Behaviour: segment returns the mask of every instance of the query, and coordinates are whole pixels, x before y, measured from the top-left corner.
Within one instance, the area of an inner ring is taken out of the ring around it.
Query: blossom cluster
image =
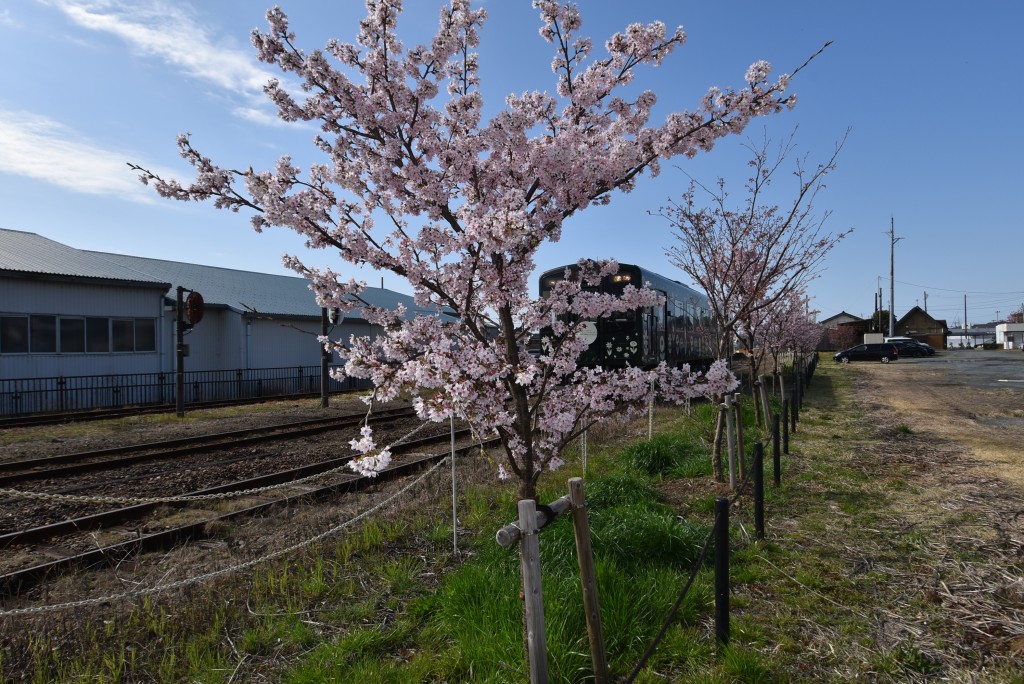
[[[367,306],[358,299],[363,285],[333,270],[308,268],[292,257],[285,262],[308,278],[322,305],[347,311],[357,307],[383,334],[328,342],[344,363],[343,374],[373,380],[375,401],[408,396],[423,420],[463,419],[483,434],[498,433],[505,448],[504,472],[519,479],[521,495],[532,495],[540,473],[561,463],[561,450],[588,425],[642,403],[655,390],[680,400],[721,389],[730,383],[720,367],[702,378],[686,369],[579,369],[580,320],[658,303],[658,296],[646,287],[630,288],[620,297],[596,294],[585,288],[613,268],[613,262],[586,262],[548,297],[540,301],[529,294],[538,246],[561,239],[564,220],[591,205],[608,203],[615,191],[629,192],[643,174],[658,174],[662,161],[711,149],[719,138],[741,132],[752,118],[792,106],[785,76],[769,82],[770,66],[760,61],[749,69],[742,89],[712,88],[694,109],[674,112],[658,125],[650,122],[655,93],[630,87],[641,68],[659,66],[686,38],[681,28],[670,32],[659,22],[631,25],[604,42],[604,56],[579,32],[584,21],[575,3],[537,0],[543,38],[553,44],[555,89],[508,96],[504,108],[484,122],[477,52],[486,11],[465,0],[452,0],[440,10],[437,34],[429,43],[408,47],[399,39],[401,0],[370,0],[354,44],[331,40],[323,50],[300,51],[283,10],[267,12],[268,30],[251,34],[258,57],[301,82],[302,94],[293,93],[275,79],[264,89],[285,121],[317,122],[321,131],[313,143],[324,161],[303,171],[287,155],[269,170],[229,171],[200,154],[186,134],[179,138],[180,153],[198,172],[189,185],[141,171],[161,195],[181,200],[213,200],[217,207],[251,212],[253,228],[286,227],[304,236],[311,247],[334,250],[346,264],[389,271],[408,280],[418,307],[452,315],[415,317]],[[355,466],[370,472],[385,466],[391,455],[375,446],[370,428],[351,445],[362,455]],[[544,325],[553,330],[540,357],[527,351],[530,335]]]

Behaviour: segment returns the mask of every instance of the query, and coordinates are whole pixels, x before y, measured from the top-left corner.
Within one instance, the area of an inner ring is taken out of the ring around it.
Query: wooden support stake
[[[741,396],[738,392],[735,396],[734,407],[736,421],[735,426],[737,438],[737,456],[739,467],[739,479],[744,480],[747,474],[745,452],[744,424],[742,406]]]
[[[781,470],[780,447],[780,417],[778,413],[774,413],[772,417],[773,462],[773,473],[775,486],[779,487],[781,483]]]
[[[734,431],[734,419],[731,407],[732,397],[726,394],[725,401],[720,406],[725,413],[726,421],[726,429],[728,456],[729,479],[730,489],[735,490],[736,486],[736,461]]]
[[[784,453],[789,454],[789,415],[790,411],[788,398],[783,400],[782,405],[782,429],[783,451]]]
[[[799,384],[798,383],[794,385],[793,395],[790,402],[791,416],[791,424],[790,429],[792,433],[796,433],[797,429],[797,424],[799,420],[800,402]]]
[[[525,612],[527,645],[531,684],[547,684],[549,680],[547,660],[543,599],[536,504],[533,499],[526,499],[518,502],[519,528],[521,532],[520,549],[520,560]]]
[[[602,629],[595,568],[583,488],[584,484],[583,478],[572,478],[568,481],[578,560],[594,674],[594,683],[599,684],[607,684],[611,681]]]
[[[543,528],[558,516],[565,513],[571,509],[571,503],[568,496],[563,496],[548,505],[547,509],[553,513],[550,517],[545,509],[536,512],[537,529]],[[521,529],[518,521],[509,524],[499,529],[496,534],[496,542],[504,548],[509,548],[521,540]]]
[[[762,540],[765,538],[764,509],[763,444],[757,441],[754,445],[753,465],[754,495],[754,507],[755,539]]]
[[[764,418],[764,427],[768,429],[771,414],[768,396],[767,381],[766,377],[763,375],[759,377],[760,385],[760,398],[762,410],[762,414]]]

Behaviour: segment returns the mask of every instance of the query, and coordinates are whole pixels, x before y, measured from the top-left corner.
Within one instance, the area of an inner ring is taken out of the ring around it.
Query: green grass
[[[514,492],[497,482],[475,481],[462,485],[459,504],[459,556],[453,556],[450,504],[442,488],[434,505],[367,521],[347,534],[289,560],[265,565],[252,573],[127,607],[113,606],[45,621],[36,631],[5,630],[0,645],[0,669],[6,679],[34,682],[127,681],[438,682],[521,682],[529,680],[524,650],[518,552],[495,544],[495,529],[516,518]],[[931,531],[903,524],[893,504],[913,494],[913,473],[856,455],[881,451],[885,437],[864,429],[864,416],[848,404],[850,369],[828,369],[828,401],[809,391],[799,431],[791,436],[791,454],[783,456],[783,487],[767,486],[769,540],[755,543],[749,496],[731,509],[732,639],[727,649],[715,645],[713,627],[713,575],[705,564],[638,682],[700,682],[899,681],[958,675],[934,655],[937,643],[882,639],[871,606],[884,605],[895,580],[934,563]],[[660,410],[654,439],[603,447],[592,441],[586,490],[605,640],[614,679],[628,674],[663,624],[710,530],[715,499],[708,452],[714,412],[697,406],[690,414]],[[588,682],[592,676],[572,523],[565,515],[540,533],[545,619],[551,682]],[[910,589],[899,587],[909,614],[938,625],[942,616]],[[542,502],[565,494],[564,478],[579,474],[579,464],[570,464],[562,474],[541,481]],[[749,405],[745,413],[748,454],[759,435]],[[668,500],[662,492],[684,482],[687,500]],[[1022,681],[1011,671],[995,669],[992,681]],[[977,516],[962,514],[950,521],[977,524]]]

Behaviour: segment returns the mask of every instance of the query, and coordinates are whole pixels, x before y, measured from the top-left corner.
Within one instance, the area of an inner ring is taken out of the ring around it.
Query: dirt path
[[[836,522],[828,534],[816,539],[821,555],[856,556],[870,567],[885,568],[862,600],[874,610],[876,652],[912,654],[920,660],[915,675],[938,676],[949,681],[1023,681],[1024,661],[1024,354],[967,351],[889,364],[862,363],[839,367],[822,355],[829,369],[816,379],[809,396],[808,454],[829,448],[830,426],[842,420],[852,420],[859,438],[836,447],[834,461],[865,475],[857,487],[862,496],[881,495],[874,504],[866,497],[847,510],[849,523]],[[832,386],[852,381],[852,397],[832,393]]]

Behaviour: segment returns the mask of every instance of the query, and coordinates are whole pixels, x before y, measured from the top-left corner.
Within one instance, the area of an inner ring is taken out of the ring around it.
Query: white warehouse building
[[[288,369],[284,375],[310,375],[308,368],[320,364],[321,311],[305,278],[270,274],[76,249],[30,232],[0,229],[0,415],[63,408],[41,399],[29,401],[28,380],[38,384],[46,379],[66,385],[70,378],[156,374],[162,386],[175,371],[175,303],[178,286],[200,293],[205,303],[204,317],[184,336],[188,351],[184,371],[231,373],[240,378],[265,369]],[[416,306],[412,297],[381,288],[368,288],[361,298],[370,305],[393,308],[404,304],[410,316],[433,313]],[[330,330],[333,340],[375,333],[356,309]],[[97,404],[116,402],[108,396]],[[133,383],[122,376],[118,383]]]

